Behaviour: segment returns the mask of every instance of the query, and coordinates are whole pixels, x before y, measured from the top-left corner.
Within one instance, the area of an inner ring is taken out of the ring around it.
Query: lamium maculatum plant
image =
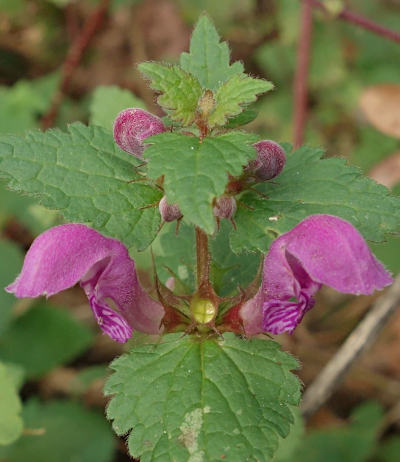
[[[302,147],[293,151],[291,145],[263,139],[243,129],[255,113],[247,108],[262,94],[273,89],[272,83],[245,74],[241,62],[230,63],[229,48],[219,37],[207,15],[200,17],[192,36],[189,52],[182,53],[179,64],[142,63],[138,67],[157,95],[163,119],[140,108],[127,108],[117,115],[113,127],[73,123],[67,130],[31,131],[22,136],[0,136],[0,171],[12,188],[41,198],[42,205],[61,211],[66,223],[48,230],[35,239],[26,256],[20,275],[5,289],[19,297],[50,296],[80,283],[100,329],[114,341],[126,343],[126,353],[113,362],[104,393],[111,397],[106,413],[118,435],[126,435],[130,454],[144,462],[269,461],[289,433],[293,422],[292,408],[300,403],[301,385],[293,371],[299,367],[297,360],[282,350],[270,335],[292,333],[310,309],[319,309],[313,295],[324,285],[350,294],[370,294],[391,284],[391,276],[371,252],[365,240],[383,241],[386,233],[397,232],[400,224],[400,201],[339,158],[321,159],[323,153],[320,148]],[[154,271],[141,281],[131,252],[147,252]]]

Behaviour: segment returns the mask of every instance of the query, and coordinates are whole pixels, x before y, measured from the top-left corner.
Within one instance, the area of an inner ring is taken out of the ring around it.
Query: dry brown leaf
[[[400,181],[400,150],[384,159],[372,168],[369,173],[370,178],[374,179],[377,182],[384,185],[389,188],[396,186]]]
[[[360,99],[360,105],[361,109],[370,123],[381,132],[394,137],[400,138],[400,84],[378,84],[366,88]]]

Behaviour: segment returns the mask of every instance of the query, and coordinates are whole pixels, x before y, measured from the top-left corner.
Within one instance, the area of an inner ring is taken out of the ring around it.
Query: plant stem
[[[381,25],[376,23],[365,17],[357,13],[355,13],[345,8],[336,16],[339,18],[350,23],[370,31],[387,39],[395,42],[400,44],[400,33],[396,31],[387,28]],[[321,9],[327,12],[325,5],[319,0],[310,0],[312,5]]]
[[[210,268],[210,258],[208,246],[208,235],[197,226],[195,230],[196,234],[196,241],[197,263],[197,289],[201,297],[203,291],[207,296],[210,288],[209,272]]]
[[[43,116],[41,121],[42,127],[45,130],[53,126],[58,114],[59,109],[72,78],[74,72],[81,60],[83,55],[95,33],[102,23],[109,8],[110,0],[102,0],[91,16],[86,21],[81,31],[71,45],[68,51],[63,64],[61,74],[61,80],[58,88],[53,96],[51,105],[47,113]]]
[[[294,144],[294,148],[297,148],[303,144],[305,127],[307,116],[307,84],[309,68],[312,31],[312,5],[310,0],[303,0],[301,7],[301,20],[300,33],[297,56],[297,62],[293,88],[294,94],[294,121],[293,119],[294,133],[293,138]]]

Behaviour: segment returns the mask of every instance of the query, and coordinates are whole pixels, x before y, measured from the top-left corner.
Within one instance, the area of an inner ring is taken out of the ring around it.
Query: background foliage
[[[298,0],[113,0],[108,15],[76,71],[57,118],[56,127],[65,129],[67,122],[92,122],[103,129],[88,129],[76,124],[75,130],[92,132],[94,149],[81,153],[80,162],[92,176],[84,179],[93,203],[86,205],[79,196],[75,199],[87,214],[81,220],[103,220],[106,230],[140,245],[140,227],[158,229],[158,216],[155,209],[146,210],[138,220],[139,232],[128,235],[122,209],[118,223],[108,222],[104,201],[92,194],[98,186],[96,179],[96,142],[106,163],[107,150],[117,151],[115,147],[102,144],[100,133],[110,133],[115,115],[125,107],[134,106],[156,111],[153,92],[147,88],[135,64],[149,59],[176,63],[180,52],[188,49],[190,29],[202,11],[208,11],[222,36],[230,42],[234,60],[243,62],[247,73],[272,81],[276,86],[251,107],[259,114],[246,128],[257,132],[263,138],[289,142],[292,137],[292,85],[298,36],[299,8]],[[115,439],[101,414],[106,402],[100,393],[108,372],[104,365],[123,351],[96,330],[84,296],[75,288],[46,302],[17,301],[7,294],[0,292],[0,414],[12,423],[4,434],[2,419],[0,425],[1,459],[43,461],[52,460],[55,450],[69,461],[128,461],[124,443]],[[396,192],[400,192],[400,133],[395,121],[400,103],[400,46],[315,11],[310,86],[310,109],[306,137],[307,144],[326,147],[328,158],[318,168],[329,163],[340,170],[344,161],[329,158],[339,156]],[[361,360],[330,402],[308,424],[307,430],[299,417],[294,431],[275,457],[276,462],[325,460],[329,454],[329,462],[394,462],[400,458],[399,429],[396,425],[396,404],[400,399],[399,384],[400,318],[398,314],[369,354]],[[61,75],[60,70],[69,44],[99,2],[95,0],[0,0],[0,133],[14,135],[40,126],[40,120],[48,109]],[[318,309],[311,312],[295,336],[278,338],[284,348],[299,358],[303,368],[298,374],[307,385],[366,311],[373,297],[352,298],[325,290],[319,296]],[[30,198],[0,188],[0,283],[3,288],[18,272],[25,251],[36,234],[63,220],[56,212],[50,212]],[[223,296],[250,282],[257,272],[260,256],[247,250],[265,250],[266,235],[242,236],[240,224],[247,219],[245,208],[239,207],[236,234],[229,223],[223,223],[222,232],[212,243],[214,284]],[[194,261],[187,257],[194,245],[190,228],[182,226],[178,240],[167,241],[175,232],[174,226],[165,226],[153,245],[159,277],[165,282],[171,275],[179,275],[181,292],[188,292],[193,283]],[[400,29],[400,3],[395,0],[347,0],[348,7],[394,29]],[[386,235],[384,245],[372,245],[375,252],[395,274],[400,271],[400,247],[394,237]],[[124,194],[128,201],[143,201],[144,197],[131,197],[122,172],[132,159],[122,155],[121,163],[113,166],[114,187],[108,194]],[[263,193],[295,194],[307,201],[307,192],[295,188],[295,164],[278,185],[270,185]],[[365,236],[373,240],[384,235],[379,226],[380,203],[367,212],[376,223],[376,235]],[[321,172],[313,170],[313,158],[318,151],[310,151],[308,170],[310,190]],[[134,254],[141,269],[150,269],[149,251]],[[200,57],[193,61],[185,54],[181,64],[189,70]],[[52,447],[58,434],[66,435],[62,446]],[[228,253],[229,241],[239,252],[239,256]],[[243,199],[250,204],[258,198],[251,193]],[[155,202],[158,197],[146,197],[149,193],[143,185],[145,199]],[[68,208],[77,206],[65,203],[64,215],[68,217]],[[282,223],[290,227],[290,212]],[[376,402],[359,406],[362,401],[372,399]],[[38,184],[32,184],[32,191],[38,193]],[[46,188],[58,185],[55,178]],[[73,150],[80,149],[75,137]],[[346,180],[357,189],[352,177]],[[272,221],[270,239],[275,236]],[[142,342],[139,336],[131,342]]]

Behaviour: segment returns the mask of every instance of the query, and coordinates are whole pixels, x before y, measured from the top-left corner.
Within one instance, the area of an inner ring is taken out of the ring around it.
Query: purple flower
[[[313,296],[323,284],[327,285],[341,292],[356,294],[371,294],[374,290],[383,288],[392,283],[392,278],[379,261],[374,257],[360,233],[347,221],[331,215],[313,215],[300,222],[297,226],[274,241],[265,257],[262,284],[257,294],[242,306],[240,313],[246,333],[252,335],[263,332],[279,334],[287,331],[292,333],[305,314],[314,304]]]
[[[164,315],[164,310],[161,304],[150,297],[139,284],[134,263],[131,259],[125,246],[117,240],[105,237],[89,227],[79,224],[68,224],[55,227],[45,232],[36,238],[26,255],[21,273],[13,283],[5,289],[9,292],[14,293],[16,297],[37,297],[43,295],[50,296],[73,286],[79,281],[87,296],[92,310],[101,329],[113,339],[121,343],[125,342],[132,336],[132,329],[151,334],[161,333],[161,322]]]

